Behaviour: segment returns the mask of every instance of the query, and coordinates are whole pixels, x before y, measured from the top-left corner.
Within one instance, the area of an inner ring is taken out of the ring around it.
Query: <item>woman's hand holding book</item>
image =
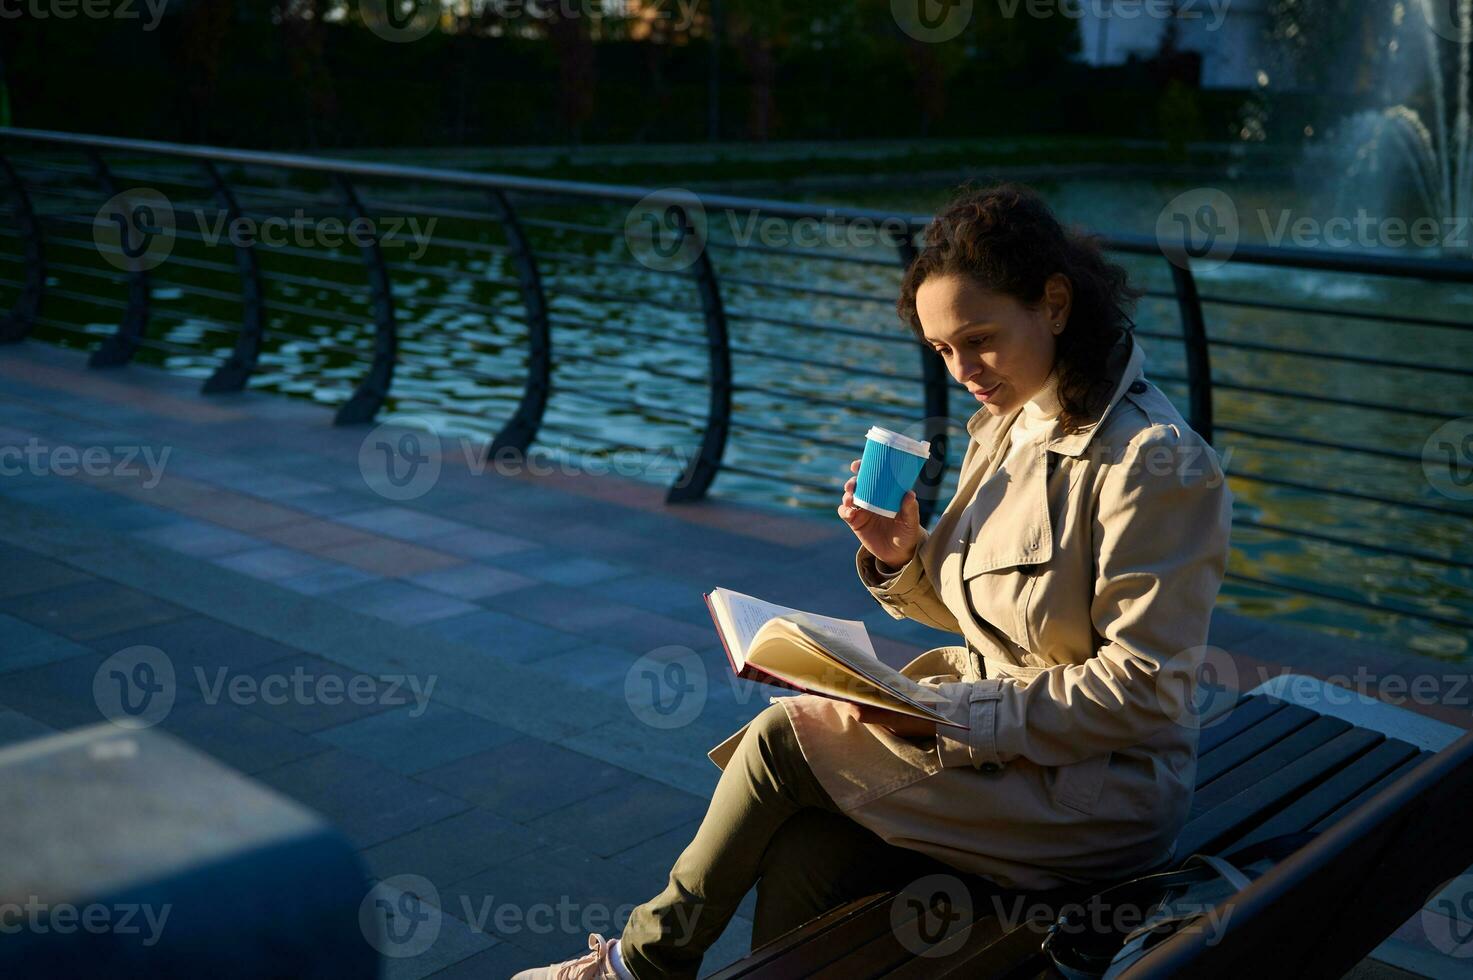
[[[865,548],[893,571],[907,564],[914,555],[919,537],[919,511],[915,493],[912,489],[906,492],[896,517],[888,518],[854,504],[853,496],[858,476],[853,476],[845,483],[843,497],[837,511]],[[851,461],[850,472],[857,474],[860,466],[860,459]]]

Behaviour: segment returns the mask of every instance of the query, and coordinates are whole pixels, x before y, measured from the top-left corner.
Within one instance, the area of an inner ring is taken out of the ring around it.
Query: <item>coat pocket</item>
[[[1053,783],[1054,798],[1061,805],[1085,814],[1093,814],[1097,805],[1106,773],[1113,753],[1104,753],[1067,765],[1056,767]]]

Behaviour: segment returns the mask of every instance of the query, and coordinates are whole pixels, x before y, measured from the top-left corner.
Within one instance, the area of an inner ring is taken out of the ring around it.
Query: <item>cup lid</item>
[[[866,437],[918,456],[929,458],[930,454],[930,442],[914,439],[893,431],[877,426],[871,426],[867,433]]]

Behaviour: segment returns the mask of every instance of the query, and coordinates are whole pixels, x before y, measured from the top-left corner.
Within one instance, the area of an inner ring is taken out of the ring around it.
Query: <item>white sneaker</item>
[[[611,958],[613,940],[605,940],[600,934],[592,933],[588,937],[589,951],[577,958],[519,972],[510,980],[618,980]]]

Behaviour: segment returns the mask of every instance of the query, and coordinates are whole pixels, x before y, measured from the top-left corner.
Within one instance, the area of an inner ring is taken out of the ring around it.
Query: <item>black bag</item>
[[[1316,837],[1311,831],[1273,837],[1223,857],[1194,853],[1177,870],[1154,873],[1119,883],[1065,909],[1050,927],[1041,947],[1059,972],[1070,980],[1112,979],[1170,936],[1192,928],[1225,928],[1227,917],[1216,919],[1218,908],[1285,857]]]

